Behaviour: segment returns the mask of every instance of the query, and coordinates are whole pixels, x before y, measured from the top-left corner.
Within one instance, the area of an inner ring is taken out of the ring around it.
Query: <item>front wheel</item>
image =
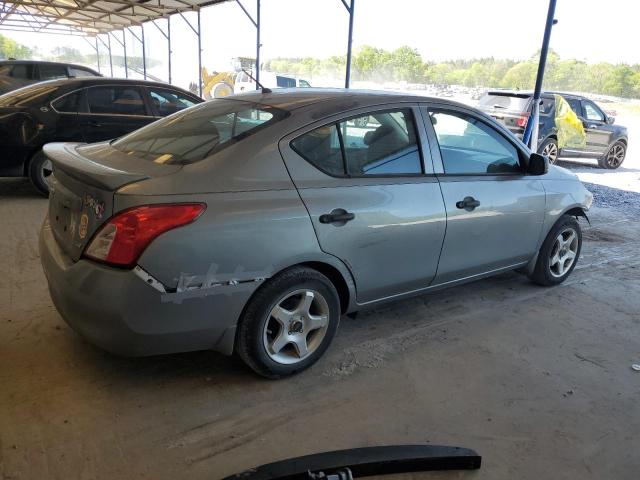
[[[547,236],[540,249],[535,268],[529,279],[543,286],[550,286],[560,284],[571,274],[577,263],[580,254],[582,242],[582,232],[578,222],[574,217],[565,215],[556,223]]]
[[[538,153],[549,158],[549,162],[552,164],[555,164],[559,156],[560,152],[557,142],[554,138],[549,138],[543,142],[538,149]]]
[[[257,373],[265,377],[274,379],[298,373],[314,364],[324,353],[333,339],[338,326],[340,315],[340,301],[335,288],[328,278],[316,271],[308,268],[295,267],[281,273],[266,282],[249,301],[239,323],[236,341],[236,351],[243,361]]]
[[[615,169],[621,166],[625,158],[626,154],[626,144],[621,141],[616,141],[610,148],[606,155],[605,155],[598,160],[598,163],[601,168],[611,169]]]
[[[39,193],[47,197],[49,193],[49,178],[52,172],[52,162],[45,155],[41,149],[31,159],[28,172],[30,180]]]

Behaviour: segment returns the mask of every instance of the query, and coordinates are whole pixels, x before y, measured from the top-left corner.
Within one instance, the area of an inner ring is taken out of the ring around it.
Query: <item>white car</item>
[[[278,74],[273,72],[261,71],[259,80],[262,85],[268,88],[297,88],[295,87],[306,88],[311,87],[310,83],[306,80],[297,78],[293,76]],[[234,86],[234,93],[241,93],[256,90],[256,84],[249,76],[246,72],[242,71],[237,74]]]

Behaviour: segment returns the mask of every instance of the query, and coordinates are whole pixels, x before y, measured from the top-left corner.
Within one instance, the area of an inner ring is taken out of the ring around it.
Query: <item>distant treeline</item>
[[[406,46],[391,51],[364,45],[354,51],[352,62],[352,80],[385,82],[390,81],[404,81],[412,83],[452,84],[473,87],[498,87],[524,89],[532,89],[535,82],[539,53],[524,61],[497,59],[491,57],[466,60],[453,60],[436,63],[423,61],[417,50]],[[547,62],[544,85],[545,89],[589,92],[629,98],[640,98],[640,65],[613,64],[604,62],[593,64],[573,59],[561,59],[555,52],[550,51]],[[315,76],[343,76],[346,62],[346,56],[334,56],[322,59],[310,58],[274,58],[265,63],[264,70],[295,74],[311,79]]]

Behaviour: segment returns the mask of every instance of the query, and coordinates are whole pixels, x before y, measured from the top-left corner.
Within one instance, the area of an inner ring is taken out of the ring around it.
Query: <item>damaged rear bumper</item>
[[[132,270],[113,268],[82,259],[74,263],[60,247],[55,238],[46,220],[41,230],[39,245],[41,260],[53,302],[61,316],[72,328],[91,343],[113,353],[126,356],[140,356],[210,349],[226,354],[232,354],[236,323],[245,304],[258,284],[224,287],[209,294],[181,298],[176,302],[170,292],[163,292],[155,286],[148,283]]]

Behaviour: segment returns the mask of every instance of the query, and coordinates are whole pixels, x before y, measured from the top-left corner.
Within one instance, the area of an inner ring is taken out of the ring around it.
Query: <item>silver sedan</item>
[[[506,129],[475,109],[440,99],[374,92],[305,89],[237,95],[194,106],[111,142],[95,144],[49,144],[43,149],[54,165],[49,208],[40,236],[41,259],[54,303],[66,322],[91,342],[120,355],[146,355],[204,349],[237,354],[259,374],[274,378],[296,373],[315,363],[332,342],[341,316],[388,301],[417,295],[516,269],[541,285],[557,285],[569,277],[579,258],[582,238],[578,217],[584,217],[593,199],[576,176],[530,151]]]

